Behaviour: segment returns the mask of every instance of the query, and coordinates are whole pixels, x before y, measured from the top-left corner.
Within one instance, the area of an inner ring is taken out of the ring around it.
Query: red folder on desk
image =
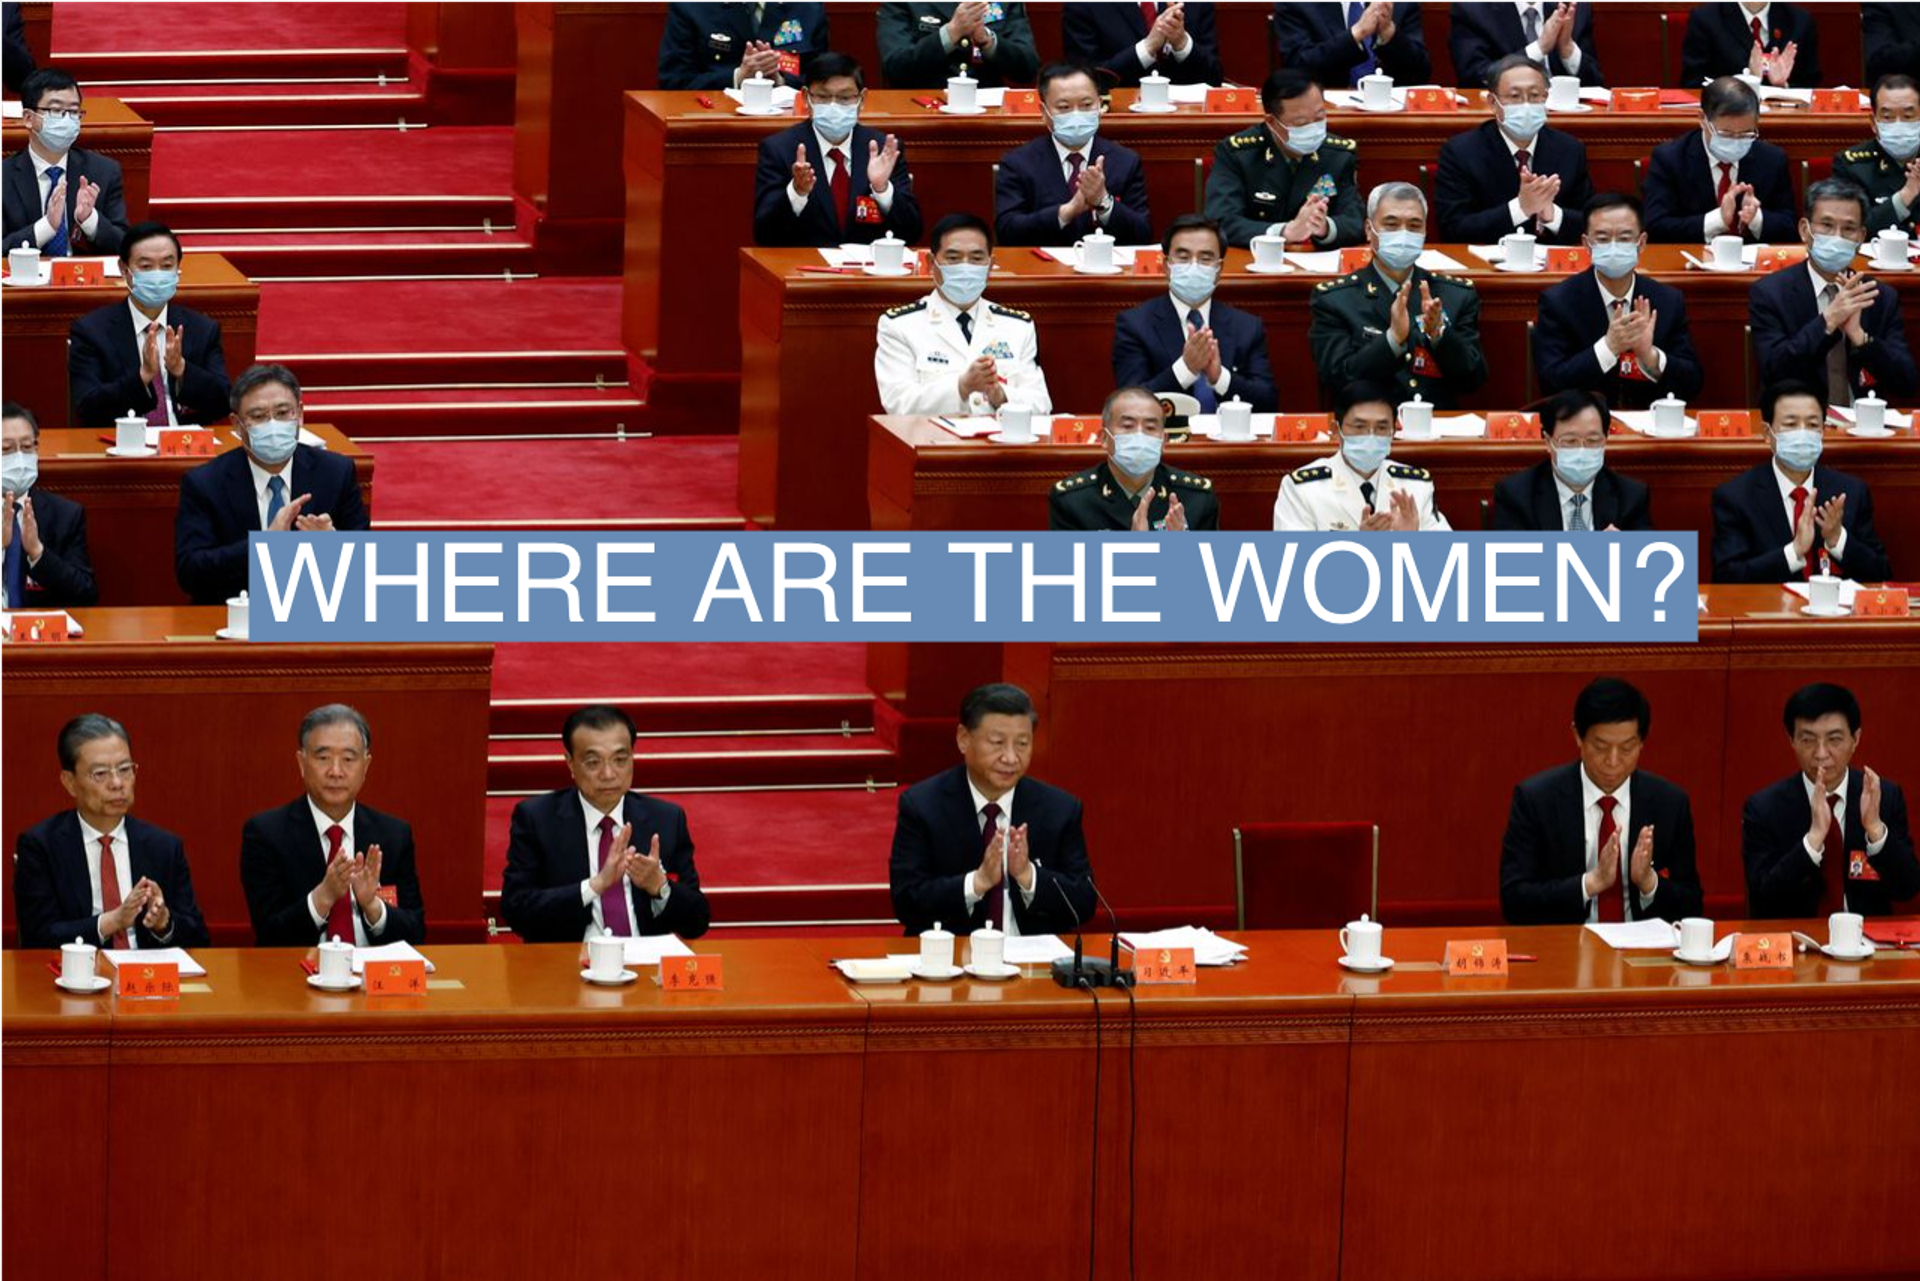
[[[1909,944],[1920,943],[1920,918],[1891,918],[1882,920],[1870,920],[1865,924],[1864,933],[1870,939],[1878,943]]]

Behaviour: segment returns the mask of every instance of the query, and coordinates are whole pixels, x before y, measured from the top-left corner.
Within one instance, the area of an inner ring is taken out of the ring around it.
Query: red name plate
[[[1096,417],[1056,417],[1052,423],[1049,436],[1050,443],[1057,445],[1081,445],[1089,443],[1096,439],[1100,430],[1100,420]]]
[[[179,968],[177,963],[152,963],[130,962],[117,966],[117,995],[123,999],[176,999],[179,995]]]
[[[1853,609],[1856,616],[1877,617],[1906,617],[1910,611],[1910,592],[1904,588],[1884,588],[1880,589],[1862,589],[1857,593]]]
[[[1612,91],[1611,102],[1611,111],[1622,112],[1659,111],[1661,107],[1661,94],[1659,88],[1617,88]]]
[[[1364,246],[1343,248],[1340,253],[1339,271],[1344,274],[1361,270],[1370,265],[1373,255],[1371,248]]]
[[[1007,114],[1040,114],[1041,106],[1037,90],[1009,88],[1004,92],[1002,111]]]
[[[1756,270],[1763,273],[1768,273],[1803,263],[1806,258],[1806,250],[1802,248],[1768,246],[1760,249],[1756,258]]]
[[[1508,953],[1506,940],[1501,939],[1449,941],[1446,945],[1443,960],[1443,971],[1451,977],[1499,977],[1508,975]]]
[[[1788,969],[1792,968],[1794,941],[1790,931],[1774,934],[1741,933],[1734,936],[1732,951],[1733,966],[1737,970],[1766,969]]]
[[[164,457],[211,457],[217,452],[214,432],[208,429],[162,429],[158,434],[158,455]]]
[[[64,612],[43,613],[29,612],[15,612],[7,615],[7,634],[10,641],[31,643],[65,641],[69,639],[67,617]]]
[[[659,983],[664,990],[673,992],[714,991],[724,990],[723,956],[715,955],[663,957],[659,966]]]
[[[1406,91],[1405,110],[1412,112],[1456,112],[1459,106],[1454,93],[1448,88],[1411,88]]]
[[[1197,971],[1192,948],[1173,948],[1169,949],[1151,949],[1134,955],[1135,985],[1182,984],[1197,983]]]
[[[1541,430],[1538,414],[1507,411],[1488,415],[1488,439],[1493,440],[1531,440],[1540,438]]]
[[[1584,246],[1561,246],[1547,248],[1545,268],[1548,272],[1573,273],[1588,270],[1591,266],[1591,252]]]
[[[364,967],[365,990],[368,995],[406,996],[422,996],[427,991],[425,962],[420,960],[401,961],[368,961]]]
[[[1133,260],[1132,274],[1139,276],[1156,276],[1166,274],[1165,254],[1162,250],[1136,250]]]
[[[1736,438],[1752,436],[1751,412],[1747,411],[1724,411],[1702,411],[1698,416],[1701,436],[1709,438]]]
[[[1250,89],[1238,87],[1228,88],[1210,88],[1205,95],[1204,110],[1209,113],[1244,113],[1256,111],[1258,104],[1257,95]]]
[[[1859,113],[1861,109],[1857,92],[1852,90],[1830,89],[1813,89],[1811,96],[1811,110],[1815,112],[1832,112]]]
[[[1309,442],[1331,431],[1331,414],[1276,414],[1273,439],[1277,443]]]
[[[57,260],[52,263],[51,283],[56,286],[96,286],[104,283],[104,269],[101,263],[87,261]]]

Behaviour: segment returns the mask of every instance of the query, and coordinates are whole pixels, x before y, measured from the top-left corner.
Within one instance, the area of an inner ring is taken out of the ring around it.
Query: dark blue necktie
[[[267,525],[271,525],[272,521],[285,505],[285,485],[283,479],[278,475],[270,477],[268,484]]]
[[[62,211],[63,217],[45,248],[46,253],[53,257],[68,256],[70,249],[70,228],[72,200],[67,200]],[[49,183],[49,213],[52,207],[52,194],[58,187],[64,173],[60,166],[49,166],[46,172]]]
[[[11,518],[12,527],[4,558],[4,576],[8,609],[19,609],[24,607],[25,585],[25,564],[20,521],[17,512]]]
[[[1216,412],[1218,407],[1218,396],[1209,383],[1204,370],[1197,370],[1198,377],[1191,390],[1199,405],[1199,409],[1202,414],[1211,414]],[[1187,319],[1191,331],[1198,332],[1206,327],[1205,320],[1200,311],[1196,308],[1189,311]]]
[[[971,340],[972,318],[968,312],[962,311],[957,313],[956,320],[963,335],[963,340],[969,344]]]
[[[1374,52],[1374,39],[1370,36],[1364,43],[1365,58],[1350,68],[1351,81],[1357,83],[1358,79],[1374,72],[1379,65]],[[1354,0],[1347,7],[1346,23],[1349,30],[1359,22],[1367,4]]]

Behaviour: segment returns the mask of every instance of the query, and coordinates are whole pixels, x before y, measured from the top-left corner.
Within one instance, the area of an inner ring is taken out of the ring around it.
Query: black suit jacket
[[[1518,10],[1512,3],[1477,2],[1452,4],[1449,44],[1459,86],[1485,89],[1491,64],[1508,55],[1523,52],[1527,44]],[[1583,86],[1602,86],[1606,83],[1596,54],[1593,36],[1593,13],[1591,4],[1581,4],[1575,17],[1574,38],[1581,55],[1578,76]],[[1547,55],[1548,75],[1572,74],[1557,54]],[[1550,0],[1542,5],[1542,21],[1559,6]]]
[[[755,177],[754,243],[773,247],[831,247],[846,243],[868,243],[888,233],[910,243],[919,238],[924,224],[914,193],[904,144],[891,177],[892,205],[873,222],[860,221],[855,214],[859,199],[872,193],[867,171],[869,142],[885,147],[886,133],[858,124],[844,145],[849,158],[849,208],[835,213],[829,181],[830,170],[810,120],[763,139],[759,147]],[[817,177],[801,215],[795,216],[787,194],[796,152],[804,146]]]
[[[1117,314],[1112,359],[1116,387],[1143,386],[1155,392],[1192,392],[1182,388],[1170,367],[1182,354],[1188,331],[1184,317],[1187,308],[1177,308],[1171,295],[1164,294]],[[1220,346],[1222,366],[1231,373],[1226,397],[1246,400],[1256,413],[1276,412],[1279,403],[1268,351],[1266,331],[1258,317],[1224,304],[1217,295],[1210,301],[1209,324]]]
[[[1642,193],[1646,229],[1652,243],[1703,244],[1703,219],[1718,206],[1715,179],[1698,125],[1687,133],[1660,145],[1651,154]],[[1790,243],[1798,240],[1796,207],[1785,152],[1763,139],[1755,142],[1737,168],[1737,181],[1751,185],[1763,211],[1759,236],[1750,238],[1769,243]]]
[[[778,52],[795,54],[804,64],[808,56],[830,49],[828,16],[822,3],[768,3],[759,23],[755,24],[751,5],[716,3],[669,3],[657,61],[658,87],[670,90],[722,90],[731,87],[749,41],[760,41],[773,45]],[[801,77],[783,72],[780,78],[791,87],[802,89]]]
[[[1593,349],[1610,327],[1609,301],[1594,273],[1588,270],[1563,281],[1539,294],[1533,340],[1534,363],[1543,394],[1571,388],[1599,393],[1614,408],[1643,409],[1666,393],[1691,401],[1703,386],[1704,372],[1691,341],[1684,294],[1680,290],[1641,274],[1636,277],[1634,299],[1646,298],[1656,315],[1655,343],[1667,360],[1658,381],[1648,381],[1625,377],[1618,362],[1604,372]]]
[[[314,946],[322,935],[308,911],[307,897],[326,875],[326,846],[317,831],[308,799],[305,794],[290,804],[254,815],[244,824],[240,856],[240,874],[258,947]],[[375,945],[404,941],[417,945],[425,941],[425,910],[417,876],[411,827],[405,822],[357,803],[353,816],[354,854],[363,854],[375,844],[381,848],[381,885],[394,887],[398,902],[387,906],[384,931],[368,940]]]
[[[1044,133],[1002,156],[997,174],[995,207],[996,239],[1003,245],[1068,246],[1100,229],[1090,211],[1063,227],[1058,222],[1058,208],[1072,198],[1051,133]],[[1115,202],[1105,229],[1121,245],[1150,243],[1154,238],[1144,169],[1138,154],[1097,134],[1088,148],[1087,166],[1102,161],[1108,189]]]
[[[1863,85],[1872,86],[1882,75],[1897,72],[1911,72],[1915,66],[1920,66],[1920,9],[1909,0],[1898,2],[1865,3],[1860,6],[1866,69]]]
[[[1105,85],[1135,86],[1147,72],[1141,65],[1134,47],[1148,35],[1148,24],[1138,4],[1076,3],[1062,6],[1063,49],[1066,60],[1084,62],[1106,72]],[[1184,26],[1194,46],[1184,61],[1176,59],[1170,49],[1162,52],[1151,71],[1180,84],[1219,84],[1222,77],[1213,3],[1197,0],[1184,4]]]
[[[875,35],[886,84],[893,88],[944,89],[947,80],[964,65],[981,86],[1031,85],[1040,66],[1030,23],[1023,3],[1001,3],[1002,18],[987,24],[995,39],[992,52],[974,60],[972,45],[964,42],[948,52],[944,47],[938,29],[953,17],[956,3],[882,3],[877,9]]]
[[[1582,881],[1586,869],[1585,826],[1580,764],[1576,762],[1545,770],[1516,786],[1503,842],[1500,876],[1503,914],[1510,924],[1583,924],[1587,918]],[[1624,882],[1631,853],[1643,828],[1653,827],[1653,863],[1660,880],[1653,901],[1643,911],[1637,891],[1628,891],[1630,918],[1676,920],[1701,913],[1703,894],[1696,868],[1693,826],[1687,794],[1674,784],[1644,771],[1636,771],[1629,782],[1629,830],[1622,835],[1621,877]]]
[[[1688,15],[1682,50],[1681,86],[1694,89],[1710,78],[1746,73],[1752,45],[1751,17],[1742,6],[1715,0],[1696,4]],[[1818,28],[1812,16],[1795,5],[1774,0],[1768,12],[1768,29],[1763,31],[1763,47],[1770,53],[1779,53],[1791,42],[1798,46],[1788,84],[1794,87],[1816,87],[1824,85],[1819,59]]]
[[[74,255],[116,255],[129,225],[122,184],[122,172],[118,162],[76,146],[69,150],[63,172],[66,177],[70,253]],[[44,212],[30,152],[24,148],[4,160],[4,236],[4,250],[36,246],[32,228]],[[75,174],[90,180],[101,189],[94,206],[100,217],[93,238],[77,232],[71,210],[79,188]]]
[[[1834,344],[1846,344],[1849,378],[1857,396],[1871,389],[1887,400],[1901,401],[1920,390],[1920,374],[1904,333],[1899,292],[1884,281],[1879,282],[1876,302],[1861,316],[1861,327],[1872,340],[1856,348],[1841,331],[1828,332],[1819,310],[1811,274],[1805,266],[1792,265],[1774,272],[1754,284],[1749,292],[1749,325],[1763,385],[1787,379],[1802,380],[1823,388],[1827,385],[1826,360]]]
[[[580,884],[596,871],[597,850],[588,848],[583,803],[577,790],[569,788],[520,801],[512,813],[506,869],[503,876],[501,906],[506,923],[527,942],[580,942],[592,921],[593,909],[581,902]],[[632,826],[631,848],[645,854],[656,834],[661,840],[661,860],[672,884],[665,907],[655,915],[644,891],[634,890],[635,928],[640,935],[675,934],[687,939],[705,934],[710,922],[709,905],[700,890],[692,840],[684,811],[678,805],[629,791],[621,817]]]
[[[154,390],[141,378],[141,347],[127,302],[115,302],[78,318],[71,326],[68,362],[74,427],[111,428],[116,419],[130,412],[143,417],[156,406]],[[175,302],[166,309],[166,325],[183,329],[185,369],[180,379],[167,382],[175,403],[175,415],[182,424],[208,426],[224,420],[229,415],[229,388],[218,322]]]
[[[1792,537],[1789,516],[1779,491],[1771,459],[1719,485],[1712,495],[1713,530],[1712,553],[1714,582],[1781,584],[1791,578],[1784,549]],[[1835,560],[1835,573],[1864,582],[1886,581],[1892,574],[1887,552],[1873,526],[1871,493],[1865,481],[1817,463],[1809,481],[1820,503],[1844,492],[1843,526],[1847,532],[1845,558]]]
[[[965,908],[965,879],[979,865],[984,847],[979,819],[973,804],[965,766],[961,764],[901,792],[890,860],[890,887],[896,914],[908,935],[917,935],[937,923],[959,935],[987,925],[987,899],[983,897],[970,915]],[[1009,827],[1027,825],[1030,857],[1038,864],[1033,901],[1029,906],[1019,888],[1004,881],[1020,931],[1025,935],[1073,930],[1094,914],[1096,901],[1082,826],[1082,803],[1070,794],[1028,776],[1016,786],[1007,818]]]
[[[176,575],[180,585],[198,604],[220,604],[248,586],[247,534],[263,528],[246,451],[236,448],[186,472],[181,479],[175,534]],[[312,495],[302,515],[331,514],[335,530],[365,530],[371,525],[350,460],[301,443],[288,467],[288,503],[304,493]]]
[[[15,851],[14,900],[22,947],[55,948],[77,939],[102,947],[77,811],[67,809],[21,833]],[[172,919],[172,936],[163,943],[138,921],[134,926],[140,948],[171,946],[190,948],[208,945],[207,931],[195,898],[188,863],[178,836],[129,815],[125,820],[126,849],[115,854],[129,859],[130,884],[150,878],[160,889]]]
[[[43,547],[41,559],[26,569],[26,598],[20,602],[10,602],[11,608],[26,609],[95,605],[99,595],[88,551],[85,511],[82,505],[36,487],[29,494]]]
[[[1501,479],[1495,484],[1493,526],[1496,531],[1564,531],[1564,516],[1550,461],[1545,461]],[[1590,486],[1590,514],[1592,529],[1605,530],[1610,525],[1622,531],[1652,531],[1648,486],[1604,466]]]
[[[1435,191],[1435,202],[1440,241],[1480,244],[1494,243],[1517,230],[1510,217],[1509,204],[1520,192],[1519,170],[1496,125],[1491,119],[1478,128],[1449,138],[1440,149]],[[1535,175],[1558,175],[1562,184],[1556,201],[1562,214],[1559,230],[1548,232],[1532,218],[1526,223],[1543,244],[1570,245],[1579,243],[1585,228],[1585,208],[1593,196],[1583,145],[1571,135],[1549,126],[1542,129],[1531,142],[1529,167]]]
[[[21,6],[16,0],[8,0],[0,6],[0,34],[4,40],[4,88],[9,95],[18,95],[25,80],[36,68],[36,62],[26,41]]]
[[[1742,843],[1750,916],[1757,919],[1803,918],[1818,915],[1828,872],[1806,854],[1803,841],[1812,821],[1811,803],[1801,774],[1796,773],[1748,797],[1742,810]],[[1893,915],[1895,903],[1920,893],[1920,873],[1902,791],[1895,783],[1882,779],[1881,820],[1889,831],[1884,847],[1867,861],[1877,879],[1849,878],[1846,889],[1847,909],[1865,916]],[[1849,769],[1843,828],[1846,850],[1864,852],[1867,844],[1860,817],[1861,769]]]
[[[1353,41],[1344,3],[1274,3],[1272,21],[1281,64],[1307,73],[1325,88],[1352,87],[1352,68],[1364,60],[1364,51]],[[1417,3],[1393,4],[1394,38],[1386,43],[1375,42],[1374,56],[1380,70],[1402,85],[1429,82],[1433,69],[1422,31],[1421,6]]]

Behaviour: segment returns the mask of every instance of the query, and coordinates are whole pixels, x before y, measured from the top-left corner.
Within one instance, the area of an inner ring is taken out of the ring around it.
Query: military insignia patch
[[[783,46],[799,42],[803,36],[803,30],[799,19],[788,19],[782,22],[775,35],[772,43],[777,46]]]
[[[1313,184],[1310,194],[1330,199],[1334,196],[1336,189],[1335,183],[1330,175],[1322,174]]]
[[[983,349],[982,355],[995,359],[1012,359],[1014,354],[1009,344],[1003,341],[997,341]]]

